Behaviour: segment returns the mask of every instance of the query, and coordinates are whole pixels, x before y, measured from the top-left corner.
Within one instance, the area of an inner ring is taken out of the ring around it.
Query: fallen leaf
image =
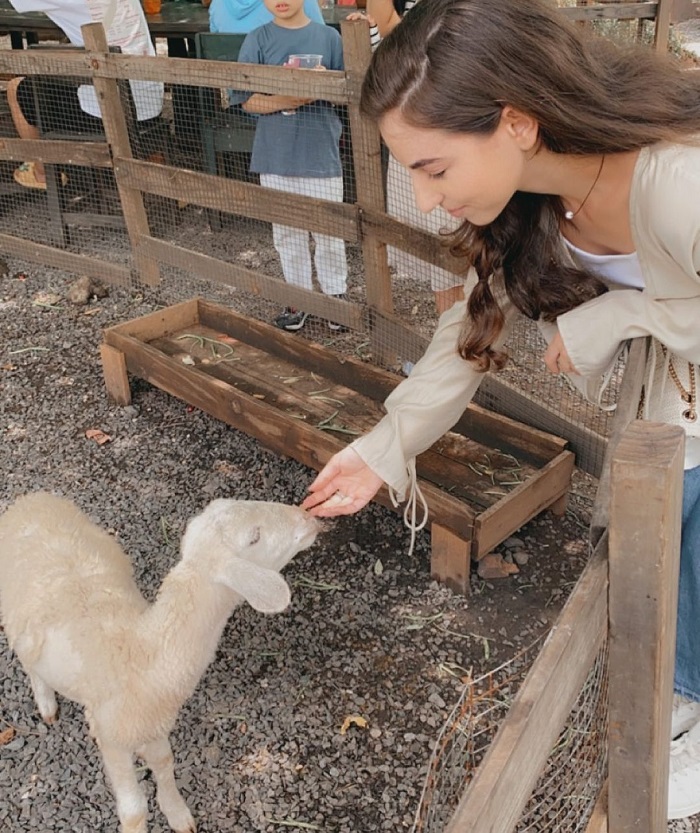
[[[0,732],[0,746],[5,745],[9,743],[14,739],[15,733],[15,729],[11,727]]]
[[[376,576],[382,575],[383,571],[383,565],[380,559],[377,559],[377,560],[374,565],[374,572]]]
[[[99,445],[105,444],[111,441],[112,437],[108,435],[99,429],[87,429],[85,433],[86,438],[93,440]]]
[[[6,363],[1,366],[0,365],[0,369],[7,371],[11,371],[16,369],[16,366],[10,363]]]
[[[85,316],[91,316],[96,314],[102,311],[102,309],[100,308],[94,307],[87,309],[83,310],[82,314]]]
[[[340,729],[340,734],[342,735],[346,734],[347,731],[351,725],[355,725],[361,728],[367,728],[367,720],[359,715],[351,715],[346,717]]]

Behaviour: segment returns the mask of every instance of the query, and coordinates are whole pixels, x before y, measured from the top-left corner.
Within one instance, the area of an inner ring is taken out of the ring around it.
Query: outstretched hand
[[[302,508],[308,510],[313,516],[324,517],[351,514],[358,511],[371,500],[383,484],[382,480],[360,457],[352,448],[347,447],[332,457],[313,482],[309,488],[310,493],[302,504]]]

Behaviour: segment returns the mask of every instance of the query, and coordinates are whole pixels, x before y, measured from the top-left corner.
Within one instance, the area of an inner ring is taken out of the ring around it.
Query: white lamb
[[[217,499],[189,522],[181,543],[181,559],[163,580],[156,602],[148,605],[133,580],[131,563],[117,542],[67,500],[41,492],[20,498],[0,519],[0,612],[9,641],[29,676],[38,708],[46,723],[55,722],[57,711],[55,692],[83,704],[90,731],[98,743],[115,795],[122,833],[146,833],[147,804],[134,770],[134,754],[142,758],[154,773],[158,803],[171,828],[180,833],[195,831],[195,822],[175,784],[172,753],[168,738],[179,711],[213,658],[220,635],[233,609],[244,599],[257,610],[267,613],[283,611],[291,601],[289,587],[279,572],[297,552],[313,544],[320,526],[300,508],[273,503]]]

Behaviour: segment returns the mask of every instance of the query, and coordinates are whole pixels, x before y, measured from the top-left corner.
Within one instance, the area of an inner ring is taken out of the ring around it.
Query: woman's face
[[[379,122],[383,138],[397,161],[410,172],[417,206],[425,214],[440,205],[452,215],[480,226],[490,223],[499,215],[516,191],[522,189],[526,163],[537,140],[536,122],[511,108],[504,108],[497,129],[490,135],[447,132],[443,130],[415,126],[406,122],[398,110],[389,111]]]

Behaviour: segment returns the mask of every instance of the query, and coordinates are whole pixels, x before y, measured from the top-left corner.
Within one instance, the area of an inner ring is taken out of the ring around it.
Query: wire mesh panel
[[[603,646],[594,664],[516,828],[516,832],[579,833],[584,831],[605,779],[607,759],[607,649]],[[495,736],[518,689],[542,645],[542,640],[538,640],[499,668],[468,684],[442,729],[434,746],[412,833],[437,833],[446,829],[458,803]]]

